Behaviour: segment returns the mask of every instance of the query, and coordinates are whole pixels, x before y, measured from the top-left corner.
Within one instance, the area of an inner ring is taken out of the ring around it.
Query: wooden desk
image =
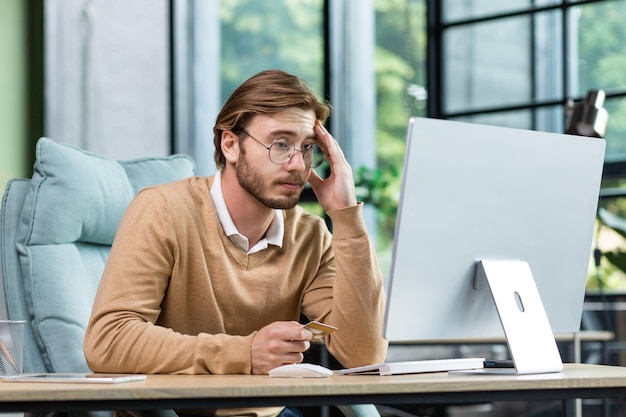
[[[531,400],[567,400],[575,398],[605,398],[626,397],[626,368],[583,364],[567,364],[562,373],[517,376],[511,375],[450,375],[443,373],[391,376],[335,376],[317,379],[272,378],[265,376],[235,375],[216,376],[208,375],[150,375],[146,381],[110,385],[0,382],[0,412],[28,411],[74,411],[79,410],[221,408],[248,406],[293,405],[297,406],[370,403],[381,404],[448,404],[474,402]]]

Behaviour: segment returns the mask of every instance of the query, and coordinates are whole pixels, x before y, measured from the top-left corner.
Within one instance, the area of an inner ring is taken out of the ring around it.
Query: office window
[[[276,0],[271,2],[254,0],[220,1],[220,33],[221,41],[220,50],[221,96],[222,102],[240,84],[246,79],[262,70],[274,68],[296,74],[307,81],[319,93],[324,95],[324,75],[323,0]]]
[[[440,102],[431,104],[429,116],[544,131],[563,132],[567,121],[564,107],[569,99],[581,101],[589,90],[604,89],[607,94],[606,106],[610,111],[611,118],[606,136],[607,142],[607,161],[626,161],[626,108],[622,105],[626,92],[626,51],[623,46],[626,42],[626,28],[623,24],[626,14],[626,4],[624,0],[576,2],[555,0],[496,2],[473,0],[450,0],[440,3],[432,0],[428,6],[435,9],[429,22],[434,34],[428,41],[441,47],[434,52],[434,59],[428,63],[434,77],[429,88],[430,93],[441,97]]]
[[[426,89],[426,2],[422,0],[408,0],[393,2],[377,0],[375,4],[376,49],[375,58],[376,84],[376,165],[379,184],[384,184],[384,190],[373,190],[378,210],[377,215],[378,222],[377,248],[385,271],[389,264],[395,225],[397,202],[399,194],[408,119],[412,116],[425,116],[430,92]]]
[[[443,0],[442,5],[443,16],[444,21],[449,22],[459,20],[478,18],[499,14],[508,13],[525,10],[532,3],[527,0],[510,0],[501,2],[490,0]],[[537,0],[532,2],[535,6],[558,4],[560,0]]]
[[[557,74],[561,73],[562,51],[560,47],[560,21],[558,13],[552,11],[530,16],[515,16],[468,25],[454,26],[444,32],[443,41],[445,47],[443,52],[444,72],[444,112],[451,113],[505,106],[513,106],[533,100],[554,100],[560,97],[560,87]],[[537,34],[532,42],[528,42],[533,32]]]
[[[592,89],[604,89],[607,93],[607,101],[605,106],[609,111],[610,119],[606,136],[607,142],[607,161],[622,162],[626,161],[626,52],[626,28],[623,23],[626,18],[626,1],[621,0],[584,4],[570,10],[571,16],[577,20],[579,29],[576,40],[578,45],[577,66],[570,68],[571,79],[576,81],[572,87],[572,95],[581,97],[585,91]]]

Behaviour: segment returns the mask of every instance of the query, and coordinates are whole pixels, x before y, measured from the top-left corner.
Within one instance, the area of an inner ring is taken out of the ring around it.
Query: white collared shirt
[[[219,220],[227,236],[247,254],[251,254],[267,248],[270,243],[281,248],[284,234],[284,220],[282,210],[276,209],[274,218],[267,230],[264,237],[251,248],[249,248],[249,243],[248,238],[240,233],[237,229],[227,208],[223,195],[221,184],[221,172],[218,170],[215,175],[210,194],[217,212]]]

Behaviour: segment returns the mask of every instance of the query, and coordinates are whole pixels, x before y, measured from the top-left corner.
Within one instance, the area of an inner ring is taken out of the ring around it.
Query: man
[[[385,359],[387,345],[381,333],[384,300],[382,275],[364,224],[361,203],[357,203],[352,171],[338,144],[323,126],[330,112],[329,106],[320,102],[302,80],[279,70],[259,72],[234,91],[218,115],[214,129],[215,159],[219,172],[210,178],[195,177],[145,189],[136,196],[122,219],[101,281],[86,334],[84,350],[90,368],[96,372],[165,373],[176,374],[263,374],[280,365],[300,362],[314,335],[297,321],[301,315],[338,327],[338,331],[324,337],[328,349],[345,368],[381,362]],[[307,180],[332,222],[332,236],[321,218],[306,213],[297,203]],[[323,180],[313,169],[324,157],[329,162],[331,174]],[[276,415],[280,408],[253,410],[251,415]],[[220,410],[217,414],[241,413],[241,410]]]

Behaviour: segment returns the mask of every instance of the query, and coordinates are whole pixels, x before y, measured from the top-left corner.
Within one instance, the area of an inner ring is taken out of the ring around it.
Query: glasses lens
[[[322,150],[319,146],[314,144],[309,146],[304,152],[303,157],[304,155],[304,160],[306,165],[311,168],[316,168],[324,162],[325,156]]]
[[[269,155],[270,159],[273,163],[281,165],[287,163],[291,159],[295,152],[295,147],[292,141],[287,138],[281,138],[276,140],[275,140],[270,148]],[[325,158],[323,152],[319,146],[315,144],[302,144],[303,149],[298,151],[302,153],[303,159],[306,166],[311,168],[315,168],[319,166],[323,163]]]
[[[270,159],[273,163],[281,165],[288,162],[292,155],[293,154],[294,146],[293,142],[286,138],[280,138],[275,140],[272,144],[270,148],[269,155]]]

